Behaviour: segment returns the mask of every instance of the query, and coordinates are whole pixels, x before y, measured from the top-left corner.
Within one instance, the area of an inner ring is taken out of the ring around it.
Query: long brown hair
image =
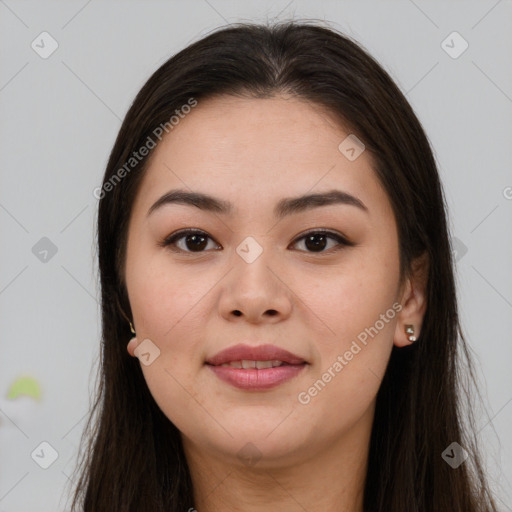
[[[123,277],[128,223],[131,209],[150,154],[131,167],[125,167],[135,151],[155,138],[155,129],[168,123],[175,111],[190,102],[220,95],[265,98],[284,92],[326,108],[348,129],[363,141],[375,161],[374,169],[392,204],[398,228],[401,275],[409,273],[413,259],[427,252],[430,264],[427,291],[427,309],[419,339],[408,348],[394,348],[378,394],[371,440],[364,498],[365,512],[490,512],[495,507],[477,454],[473,424],[464,420],[467,411],[461,409],[467,386],[461,386],[461,362],[466,362],[466,375],[473,379],[468,350],[459,328],[451,251],[443,194],[434,157],[427,136],[407,100],[387,73],[356,41],[313,22],[285,22],[273,25],[238,24],[217,30],[168,59],[145,83],[127,113],[111,152],[101,189],[97,227],[102,316],[102,351],[97,392],[83,437],[79,473],[71,508],[92,512],[155,512],[184,511],[194,506],[191,480],[178,430],[160,410],[147,387],[138,360],[129,356],[125,347],[131,336],[128,320],[132,316]],[[441,455],[452,442],[458,442],[470,455],[466,462],[453,469]]]

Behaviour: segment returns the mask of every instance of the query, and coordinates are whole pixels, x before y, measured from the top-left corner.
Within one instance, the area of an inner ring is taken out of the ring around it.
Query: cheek
[[[181,322],[190,322],[191,318],[196,320],[201,308],[196,307],[215,282],[211,273],[186,270],[184,266],[170,264],[170,258],[162,249],[157,252],[142,251],[131,258],[131,264],[127,266],[127,284],[129,299],[137,326],[137,333],[164,343],[178,327]]]
[[[328,300],[324,298],[325,310],[324,320],[334,332],[326,336],[316,336],[317,363],[295,399],[300,405],[295,419],[305,421],[306,417],[320,419],[324,434],[334,439],[342,432],[346,432],[367,414],[377,394],[388,363],[392,348],[396,322],[397,310],[401,306],[394,301],[393,288],[374,286],[363,287],[361,281],[350,283],[341,279],[338,283],[343,291],[333,292]]]
[[[203,349],[205,317],[201,305],[207,298],[206,293],[217,282],[206,275],[199,275],[189,272],[181,272],[175,267],[171,268],[165,257],[153,256],[154,257],[135,259],[141,264],[134,263],[127,278],[127,284],[139,340],[148,339],[158,347],[159,355],[149,366],[140,364],[148,387],[157,404],[167,417],[180,429],[186,429],[190,418],[197,417],[198,411],[198,404],[202,402],[202,398],[195,388],[195,378],[202,365],[201,353]]]
[[[355,251],[335,270],[331,267],[322,268],[314,272],[304,272],[294,280],[292,286],[294,291],[308,307],[311,312],[310,316],[318,333],[322,332],[323,336],[318,338],[319,349],[331,357],[334,349],[340,350],[359,336],[363,341],[368,329],[373,329],[376,323],[382,339],[392,337],[396,313],[393,305],[397,299],[399,276],[399,267],[396,253],[391,245],[387,251],[371,252]]]
[[[378,256],[371,253],[360,255],[334,274],[331,269],[327,269],[324,276],[318,274],[296,283],[295,288],[315,315],[309,315],[318,326],[314,329],[320,334],[320,326],[324,326],[322,330],[323,335],[314,337],[317,358],[318,362],[307,386],[302,389],[298,399],[311,412],[315,411],[338,426],[346,422],[348,416],[353,419],[364,412],[375,397],[383,377],[392,348],[397,316],[402,306],[397,302],[397,292],[399,277],[399,269],[396,252],[391,245],[387,252],[380,250]]]

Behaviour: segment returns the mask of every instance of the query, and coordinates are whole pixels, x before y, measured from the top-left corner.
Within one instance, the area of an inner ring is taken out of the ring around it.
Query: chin
[[[204,449],[210,452],[214,452],[217,458],[221,458],[227,463],[262,469],[276,468],[296,463],[304,457],[312,444],[312,439],[318,435],[312,431],[309,440],[306,434],[308,427],[299,425],[290,416],[283,421],[286,415],[281,414],[278,418],[274,418],[272,414],[263,421],[255,421],[248,416],[243,422],[223,420],[223,426],[231,435],[217,425],[194,433],[185,434],[189,441],[195,445],[195,449]]]

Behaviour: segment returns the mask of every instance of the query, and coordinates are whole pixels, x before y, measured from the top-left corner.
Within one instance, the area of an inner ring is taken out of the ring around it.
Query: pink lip
[[[257,360],[261,361],[274,360],[279,360],[292,365],[302,364],[307,361],[298,356],[278,347],[269,344],[256,346],[251,346],[243,344],[238,344],[220,352],[211,358],[207,359],[205,363],[216,366],[226,363],[243,360]]]
[[[285,350],[272,345],[261,345],[256,347],[240,344],[222,351],[206,361],[206,365],[222,380],[236,387],[246,390],[262,390],[272,388],[289,380],[302,371],[308,363],[300,357]],[[259,361],[278,360],[288,364],[282,366],[263,369],[252,368],[247,369],[219,366],[223,364],[242,360],[255,360]]]

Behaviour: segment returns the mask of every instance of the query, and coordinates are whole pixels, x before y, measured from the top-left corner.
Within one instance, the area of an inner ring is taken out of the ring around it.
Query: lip
[[[303,371],[308,364],[304,359],[290,352],[273,345],[268,345],[251,346],[243,344],[239,344],[222,351],[205,361],[206,366],[211,369],[219,379],[241,389],[258,391],[273,388],[288,381]],[[252,368],[248,369],[219,366],[223,364],[243,360],[251,360],[260,361],[279,360],[286,364],[282,366],[262,369]]]
[[[289,364],[294,365],[306,363],[304,359],[290,352],[273,345],[268,344],[256,346],[252,346],[244,344],[239,344],[228,348],[218,353],[211,358],[207,359],[205,363],[215,366],[241,360],[279,360]]]

